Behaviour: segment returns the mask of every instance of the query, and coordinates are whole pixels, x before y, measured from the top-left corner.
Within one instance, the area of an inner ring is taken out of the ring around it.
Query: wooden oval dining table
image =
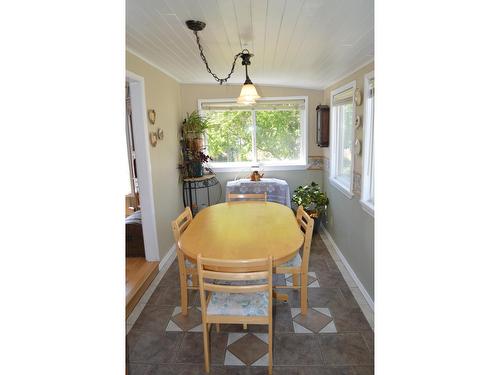
[[[289,207],[273,202],[251,201],[233,201],[214,205],[201,210],[181,236],[178,243],[179,247],[187,257],[194,261],[199,253],[204,257],[229,260],[240,260],[272,257],[275,266],[292,259],[303,244],[304,236],[298,225],[293,212]],[[245,268],[237,271],[246,271]]]

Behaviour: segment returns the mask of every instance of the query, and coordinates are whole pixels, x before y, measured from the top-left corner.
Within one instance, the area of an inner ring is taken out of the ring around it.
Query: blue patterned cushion
[[[279,267],[298,267],[300,266],[302,261],[299,253],[297,253],[294,258],[293,258],[285,263],[279,265]]]
[[[211,282],[215,284],[222,285],[232,285],[236,286],[253,285],[259,285],[266,284],[268,283],[267,279],[257,280],[239,280],[241,281],[234,280],[217,280],[209,281],[209,279],[206,279],[207,282]]]
[[[189,259],[185,258],[185,266],[189,268],[196,268],[196,263],[192,263]]]
[[[267,292],[245,293],[222,293],[214,292],[211,296],[207,309],[207,314],[212,315],[225,315],[248,316],[268,316],[268,311],[269,297]]]

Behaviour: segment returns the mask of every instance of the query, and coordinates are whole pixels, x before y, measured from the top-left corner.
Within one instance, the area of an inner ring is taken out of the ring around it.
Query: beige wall
[[[329,182],[329,169],[324,171],[324,186],[331,203],[329,208],[326,227],[332,237],[370,296],[374,299],[374,218],[361,209],[358,194],[349,199]],[[364,75],[374,70],[374,64],[372,63],[357,71],[348,77],[328,87],[324,91],[323,103],[330,106],[330,96],[332,91],[356,79],[356,87],[363,91]],[[362,174],[362,155],[355,157],[354,168],[355,173]],[[363,105],[356,107],[356,114],[363,118]],[[363,131],[361,126],[356,132],[356,136],[362,141]],[[323,149],[325,157],[330,158],[330,148]]]
[[[164,139],[158,142],[156,147],[149,146],[151,165],[155,211],[160,255],[160,261],[174,243],[174,241],[170,225],[170,221],[180,213],[183,207],[181,196],[182,187],[178,180],[178,172],[177,168],[179,156],[179,142],[178,131],[181,121],[181,114],[180,85],[173,79],[127,51],[126,58],[126,69],[144,78],[145,82],[146,103],[147,109],[155,109],[157,118],[154,126],[148,124],[150,130],[162,128],[164,132]]]

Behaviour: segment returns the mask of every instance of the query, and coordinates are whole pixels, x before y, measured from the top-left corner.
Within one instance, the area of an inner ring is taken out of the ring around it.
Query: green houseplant
[[[204,146],[204,134],[208,127],[208,122],[196,109],[192,112],[187,114],[187,116],[183,122],[182,131],[183,133],[183,137],[185,140],[188,148],[196,152],[202,150]]]
[[[210,156],[201,151],[197,151],[191,155],[189,163],[189,173],[191,177],[201,177],[203,176],[204,164],[210,161],[211,160]]]
[[[310,185],[300,186],[295,189],[292,198],[292,202],[298,207],[302,205],[304,209],[311,217],[315,219],[314,231],[316,232],[320,221],[329,204],[329,200],[325,193],[321,191],[321,190],[318,184],[313,181]]]
[[[182,124],[182,137],[181,141],[183,157],[183,164],[180,166],[185,177],[202,177],[204,169],[203,165],[212,159],[204,153],[205,148],[204,144],[205,136],[205,132],[208,127],[208,121],[196,110],[187,114]]]
[[[194,112],[188,113],[183,123],[183,129],[184,135],[188,137],[191,136],[198,136],[203,134],[207,130],[208,126],[208,121],[202,116],[200,114],[197,110],[192,111]]]

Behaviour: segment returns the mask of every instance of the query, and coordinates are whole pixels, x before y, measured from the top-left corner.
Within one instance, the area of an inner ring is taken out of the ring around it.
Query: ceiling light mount
[[[186,24],[189,29],[195,32],[201,31],[205,28],[206,24],[204,22],[200,21],[193,20],[189,20],[185,22],[187,23]]]
[[[235,64],[238,58],[242,58],[242,64],[245,68],[246,79],[239,97],[237,101],[242,104],[255,104],[255,100],[260,98],[253,84],[248,75],[248,65],[251,65],[250,58],[254,56],[246,48],[236,55],[235,54],[230,73],[224,78],[220,78],[212,72],[209,66],[202,47],[200,41],[198,34],[198,32],[203,30],[206,26],[205,22],[193,20],[186,21],[186,25],[195,35],[201,58],[204,63],[207,70],[220,85],[227,82],[233,73],[235,68]]]

